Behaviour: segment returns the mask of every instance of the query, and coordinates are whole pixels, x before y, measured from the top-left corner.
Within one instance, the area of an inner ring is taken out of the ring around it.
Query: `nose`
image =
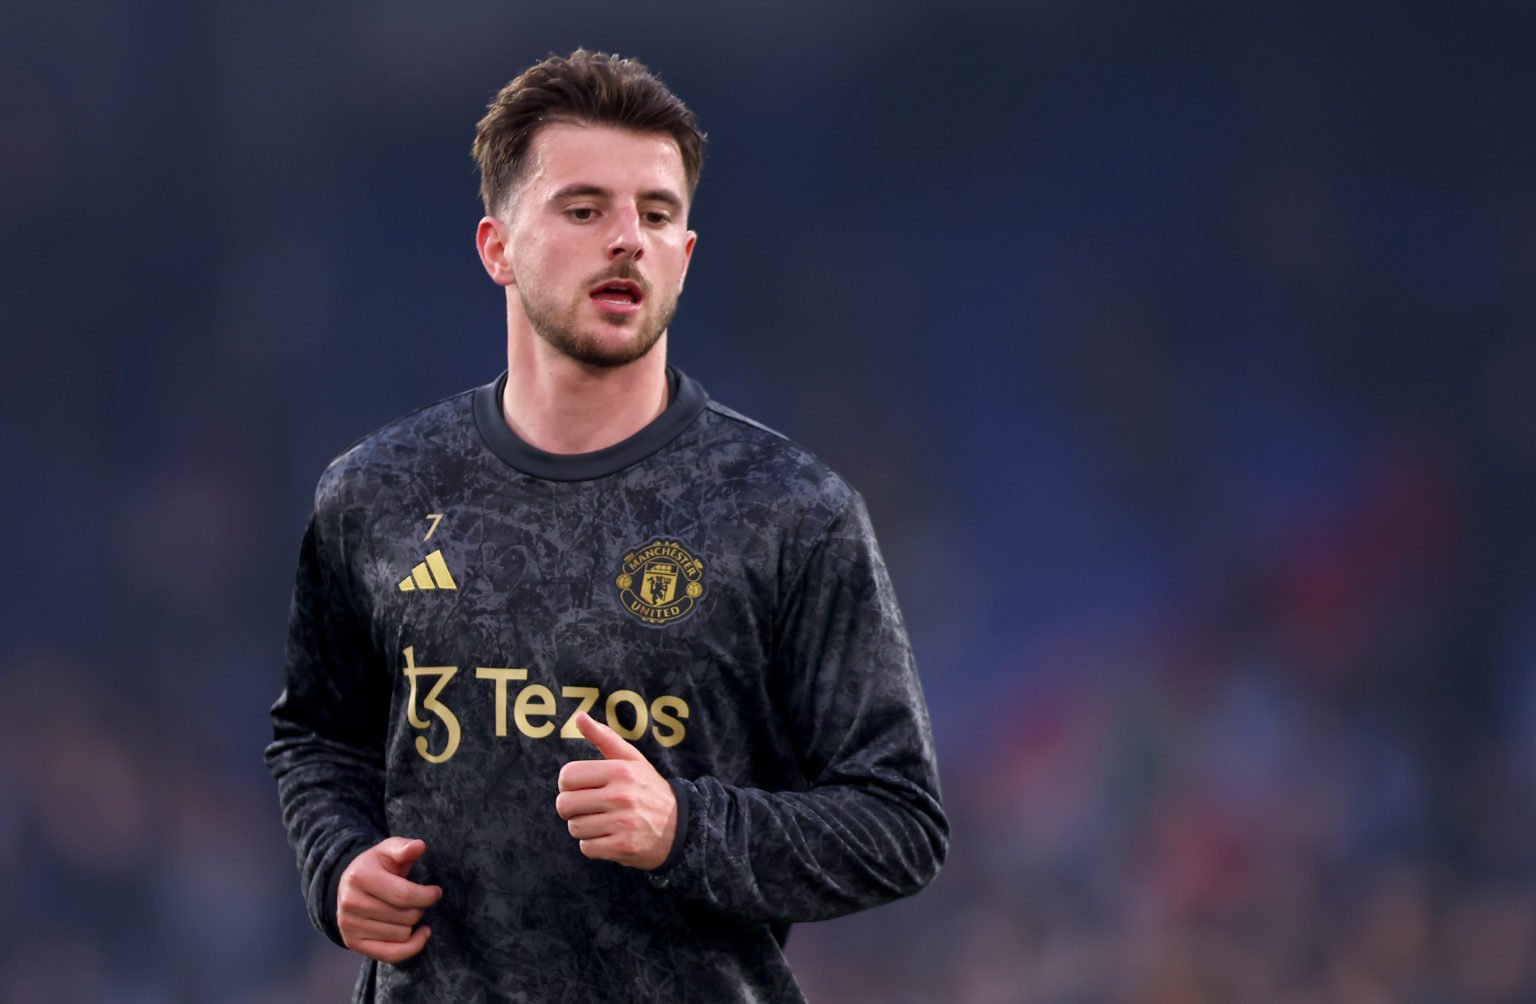
[[[616,214],[616,223],[610,235],[607,252],[611,260],[618,260],[626,257],[633,261],[639,261],[643,256],[642,231],[638,212],[631,207]]]

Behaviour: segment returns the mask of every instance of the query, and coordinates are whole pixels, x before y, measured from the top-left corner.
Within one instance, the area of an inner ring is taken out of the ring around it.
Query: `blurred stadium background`
[[[1502,1004],[1535,1000],[1536,538],[1536,145],[1530,128],[1532,9],[1523,4],[997,2],[720,4],[293,2],[12,3],[0,17],[0,288],[6,601],[0,607],[0,999],[21,1002],[319,1002],[345,999],[354,960],[309,929],[261,752],[277,688],[292,569],[315,478],[332,455],[399,412],[489,378],[503,365],[500,297],[475,262],[476,183],[467,145],[488,96],[530,60],[581,45],[641,56],[693,106],[712,136],[694,219],[702,240],[673,336],[673,358],[719,398],[816,449],[867,496],[907,613],[935,719],[955,840],[947,870],[917,900],[794,932],[789,949],[813,1001]]]

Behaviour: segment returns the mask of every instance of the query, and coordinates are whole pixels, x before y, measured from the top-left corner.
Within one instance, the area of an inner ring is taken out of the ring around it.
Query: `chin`
[[[585,364],[605,368],[617,368],[644,359],[660,341],[659,335],[649,338],[633,333],[623,337],[615,338],[612,331],[608,331],[579,338],[572,344],[557,345],[567,356]]]

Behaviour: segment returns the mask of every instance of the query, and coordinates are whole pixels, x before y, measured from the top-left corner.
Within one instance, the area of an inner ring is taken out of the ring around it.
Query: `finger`
[[[393,907],[381,900],[359,891],[338,903],[341,912],[347,916],[367,919],[385,923],[414,927],[422,918],[424,910],[417,908],[404,909]]]
[[[359,889],[390,906],[401,909],[425,909],[436,904],[442,896],[442,890],[440,886],[419,884],[383,871],[378,871],[359,877]]]
[[[583,736],[597,748],[606,759],[648,762],[640,751],[612,729],[592,718],[589,714],[582,712],[575,716],[576,723]]]
[[[423,908],[397,908],[355,886],[341,888],[338,897],[338,918],[362,918],[385,923],[413,927],[420,922],[423,912]]]
[[[555,807],[558,815],[567,820],[580,816],[613,811],[620,807],[610,795],[611,789],[604,787],[561,792],[556,798]]]
[[[579,847],[582,854],[590,859],[624,862],[627,858],[631,849],[622,843],[624,838],[618,834],[608,834],[603,836],[579,840]]]
[[[424,840],[400,837],[390,837],[378,844],[377,848],[388,861],[397,874],[403,875],[408,872],[410,865],[422,857],[426,848]]]
[[[353,919],[340,926],[347,942],[354,943],[366,940],[399,943],[407,942],[412,935],[414,925],[394,924],[365,919]]]
[[[615,817],[611,814],[578,816],[568,822],[568,832],[574,838],[580,841],[594,841],[614,834],[617,830]]]
[[[584,789],[599,788],[609,783],[615,775],[614,766],[605,760],[577,760],[566,763],[559,772],[558,781],[559,790],[563,792]]]
[[[362,939],[352,946],[358,952],[376,960],[391,964],[396,964],[420,953],[432,933],[430,927],[422,926],[416,929],[411,938],[404,942],[399,943]]]

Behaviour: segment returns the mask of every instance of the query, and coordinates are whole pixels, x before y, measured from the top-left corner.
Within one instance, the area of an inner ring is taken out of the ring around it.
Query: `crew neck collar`
[[[507,378],[505,370],[496,380],[474,391],[473,410],[478,431],[489,449],[510,466],[533,477],[556,481],[579,481],[590,480],[616,473],[655,453],[674,439],[705,407],[708,397],[698,383],[670,366],[666,370],[669,389],[668,406],[654,420],[629,438],[600,450],[582,454],[559,454],[547,452],[527,443],[507,425],[500,405]]]

